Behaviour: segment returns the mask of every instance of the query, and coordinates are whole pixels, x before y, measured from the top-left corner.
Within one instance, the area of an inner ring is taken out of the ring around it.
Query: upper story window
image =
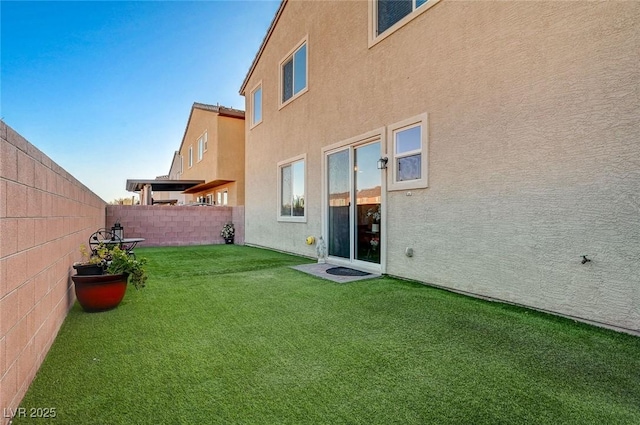
[[[300,95],[307,91],[307,65],[308,61],[307,46],[307,40],[305,37],[280,63],[281,99],[281,103],[280,107],[282,107]]]
[[[441,0],[370,0],[370,15],[371,19],[370,26],[371,27],[369,45],[370,47],[404,25],[429,8]]]
[[[198,139],[198,162],[202,160],[204,152],[206,152],[207,148],[207,132],[205,131],[202,136]]]
[[[193,165],[193,146],[190,146],[188,152],[188,166],[190,169]]]
[[[251,106],[251,116],[250,127],[253,127],[257,125],[262,122],[262,81],[251,91],[250,98]]]
[[[306,190],[305,177],[305,155],[297,157],[278,163],[278,176],[279,180],[278,189],[279,206],[278,217],[278,221],[291,221],[306,222],[305,195]]]
[[[423,114],[392,125],[388,127],[390,145],[388,150],[391,154],[390,163],[390,179],[388,186],[388,190],[400,190],[424,188],[428,187],[428,162],[427,115]]]

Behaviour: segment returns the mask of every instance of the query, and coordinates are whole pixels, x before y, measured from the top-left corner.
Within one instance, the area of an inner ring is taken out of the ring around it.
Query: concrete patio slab
[[[350,282],[368,279],[377,278],[381,276],[381,274],[371,273],[365,276],[339,276],[330,274],[326,272],[327,270],[339,266],[332,264],[322,264],[315,263],[311,264],[306,264],[290,267],[302,272],[338,283],[350,283]]]

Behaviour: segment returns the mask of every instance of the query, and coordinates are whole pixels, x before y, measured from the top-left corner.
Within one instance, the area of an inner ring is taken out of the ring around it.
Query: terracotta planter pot
[[[95,312],[109,310],[118,306],[124,297],[127,287],[127,281],[128,275],[124,274],[114,275],[104,274],[106,275],[73,275],[72,279],[74,283],[76,296],[83,309],[88,312]]]

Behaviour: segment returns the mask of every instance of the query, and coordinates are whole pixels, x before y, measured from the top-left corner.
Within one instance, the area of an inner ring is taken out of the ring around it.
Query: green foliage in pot
[[[93,252],[90,252],[87,248],[85,244],[81,244],[79,249],[84,261],[76,263],[74,264],[83,264],[104,265],[109,258],[109,252],[106,246],[102,244]]]
[[[147,262],[146,258],[137,259],[133,256],[116,246],[109,249],[111,259],[108,266],[107,271],[108,274],[128,274],[128,281],[134,285],[137,289],[144,288],[147,278],[146,270],[144,266]]]

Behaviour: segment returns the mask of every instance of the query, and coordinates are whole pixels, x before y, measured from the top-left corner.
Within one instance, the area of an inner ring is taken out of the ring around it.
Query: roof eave
[[[249,70],[241,86],[239,93],[240,95],[245,96],[246,87],[251,76],[263,52],[270,37],[273,32],[276,25],[288,0],[282,0],[280,5],[271,23],[256,55],[253,60]]]

